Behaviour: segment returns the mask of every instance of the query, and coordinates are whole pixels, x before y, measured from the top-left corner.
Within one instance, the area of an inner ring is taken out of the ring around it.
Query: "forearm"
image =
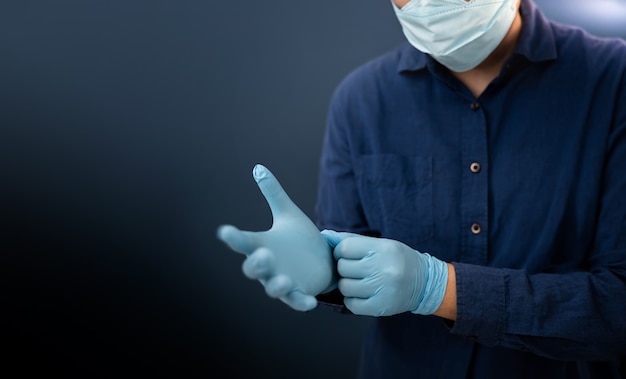
[[[455,324],[451,330],[453,334],[472,337],[478,342],[491,346],[500,346],[527,351],[553,359],[607,360],[626,352],[626,331],[623,316],[626,311],[626,304],[622,301],[626,288],[623,268],[614,265],[570,273],[530,274],[522,270],[514,270],[455,263],[457,304]]]

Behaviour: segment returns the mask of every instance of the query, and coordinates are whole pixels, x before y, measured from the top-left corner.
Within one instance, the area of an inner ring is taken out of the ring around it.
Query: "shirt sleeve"
[[[617,97],[615,120],[609,137],[600,197],[600,210],[596,221],[595,241],[584,267],[580,271],[565,273],[542,273],[530,274],[523,270],[518,270],[484,267],[461,263],[454,263],[457,277],[457,319],[451,331],[455,334],[471,337],[487,345],[497,345],[531,352],[549,358],[567,360],[610,360],[626,354],[626,81],[622,77],[621,95]]]

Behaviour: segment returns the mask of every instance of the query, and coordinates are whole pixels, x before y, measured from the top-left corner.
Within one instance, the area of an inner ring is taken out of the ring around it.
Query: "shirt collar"
[[[521,55],[532,62],[539,62],[557,59],[557,52],[554,33],[550,23],[535,4],[532,0],[522,0],[520,9],[523,22],[521,34],[516,48],[514,53]]]
[[[532,0],[522,0],[520,9],[523,20],[523,24],[521,33],[515,53],[524,56],[530,61],[537,62],[556,59],[557,55],[554,35],[549,22]],[[406,43],[401,47],[398,65],[398,72],[409,71],[418,71],[434,64],[434,60],[428,55],[423,53]]]
[[[433,61],[433,59],[428,55],[418,50],[411,45],[406,41],[402,46],[399,52],[400,55],[398,65],[398,72],[409,71],[418,71],[426,67],[429,61]]]

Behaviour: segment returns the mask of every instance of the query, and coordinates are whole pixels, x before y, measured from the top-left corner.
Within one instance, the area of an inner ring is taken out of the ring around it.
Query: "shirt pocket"
[[[374,154],[361,156],[357,165],[357,171],[360,194],[365,215],[371,228],[380,232],[383,237],[398,240],[415,247],[416,244],[432,237],[433,233],[433,183],[432,157],[414,156],[404,156],[392,154]]]

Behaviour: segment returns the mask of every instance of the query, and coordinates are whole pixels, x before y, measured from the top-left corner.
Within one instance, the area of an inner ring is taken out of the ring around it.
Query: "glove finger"
[[[283,296],[279,299],[288,305],[295,310],[301,311],[305,312],[314,309],[317,305],[317,299],[313,296],[305,294],[298,290],[295,290]]]
[[[334,249],[333,252],[335,259],[345,258],[350,259],[360,259],[375,252],[376,245],[379,243],[379,239],[371,237],[356,235],[358,236],[348,236],[341,241]]]
[[[217,230],[217,237],[235,251],[247,255],[253,252],[259,245],[257,236],[257,232],[242,231],[231,225],[221,225]]]
[[[344,278],[359,279],[364,278],[371,274],[371,270],[368,269],[370,265],[366,261],[342,258],[337,261],[337,270],[340,276]]]
[[[256,250],[246,258],[242,266],[242,270],[247,277],[251,279],[268,279],[274,270],[275,268],[274,254],[268,249],[263,247]]]
[[[302,213],[289,197],[273,174],[263,165],[258,164],[254,167],[253,176],[256,181],[258,186],[266,200],[275,219],[277,215],[293,213]]]
[[[338,283],[338,287],[340,292],[347,298],[355,298],[366,299],[370,298],[375,295],[377,290],[377,286],[369,281],[364,280],[350,279],[340,279]]]
[[[353,298],[345,297],[344,302],[345,306],[353,313],[358,315],[373,316],[380,316],[384,315],[384,309],[380,309],[380,308],[373,305],[370,299]]]
[[[285,275],[278,275],[268,279],[265,284],[265,290],[268,296],[274,298],[278,298],[282,297],[286,295],[293,290],[294,285],[291,279]]]

